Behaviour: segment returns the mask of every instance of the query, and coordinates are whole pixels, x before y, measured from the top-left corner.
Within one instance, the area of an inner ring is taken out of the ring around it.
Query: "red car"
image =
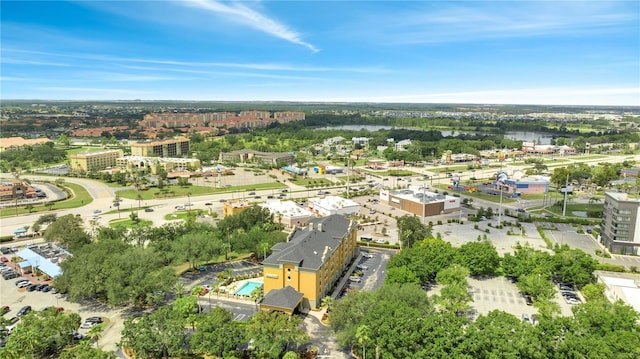
[[[2,256],[1,258],[0,256],[0,261],[4,263],[9,262],[9,261],[6,257]]]

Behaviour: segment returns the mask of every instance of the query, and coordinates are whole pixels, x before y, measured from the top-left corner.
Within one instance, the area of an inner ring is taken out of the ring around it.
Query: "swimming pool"
[[[262,287],[263,284],[258,282],[246,282],[243,286],[239,288],[236,292],[237,295],[248,296],[250,296],[251,293],[254,289]]]

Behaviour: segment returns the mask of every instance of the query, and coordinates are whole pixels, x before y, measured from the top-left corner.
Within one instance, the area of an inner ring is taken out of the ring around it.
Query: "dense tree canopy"
[[[62,312],[58,312],[54,308],[43,311],[32,312],[22,317],[19,325],[17,325],[7,340],[5,348],[0,349],[0,357],[9,359],[38,358],[42,358],[59,355],[65,348],[73,344],[73,338],[71,333],[76,330],[80,325],[81,317],[76,313],[67,314]]]
[[[456,259],[457,263],[469,269],[471,275],[478,276],[490,275],[494,274],[500,265],[500,257],[497,252],[496,249],[490,241],[486,241],[482,242],[469,242],[464,244],[457,250]]]

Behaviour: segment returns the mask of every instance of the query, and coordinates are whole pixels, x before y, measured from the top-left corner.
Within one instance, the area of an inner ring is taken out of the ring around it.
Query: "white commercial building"
[[[633,307],[636,311],[640,313],[640,275],[636,274],[600,271],[595,271],[594,273],[599,281],[605,285],[605,296],[612,302],[619,300]]]
[[[360,210],[360,205],[355,201],[336,196],[327,196],[325,197],[309,199],[309,209],[315,214],[321,216],[328,216],[334,214],[348,215],[353,214],[358,214]]]
[[[268,209],[274,216],[274,221],[284,224],[286,228],[291,228],[294,226],[301,227],[306,226],[307,221],[316,217],[311,211],[298,205],[293,201],[283,201],[275,199],[277,200],[268,200],[258,206]]]

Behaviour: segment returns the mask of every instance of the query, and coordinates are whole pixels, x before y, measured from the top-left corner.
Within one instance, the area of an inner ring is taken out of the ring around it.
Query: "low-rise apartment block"
[[[322,298],[330,294],[333,288],[358,253],[358,248],[356,243],[357,223],[341,215],[332,215],[328,217],[311,219],[305,227],[295,228],[291,233],[285,243],[278,243],[272,247],[272,254],[263,261],[264,279],[264,291],[265,295],[261,304],[261,310],[280,310],[290,314],[300,307],[316,309],[320,306]]]
[[[114,167],[116,167],[117,159],[123,156],[123,150],[107,150],[103,151],[87,153],[70,154],[71,168],[72,172],[85,173],[95,171],[99,171]]]
[[[142,141],[131,144],[131,156],[155,157],[153,156],[162,157],[182,157],[188,154],[190,147],[190,141],[188,138],[180,137],[180,138],[157,140]]]

